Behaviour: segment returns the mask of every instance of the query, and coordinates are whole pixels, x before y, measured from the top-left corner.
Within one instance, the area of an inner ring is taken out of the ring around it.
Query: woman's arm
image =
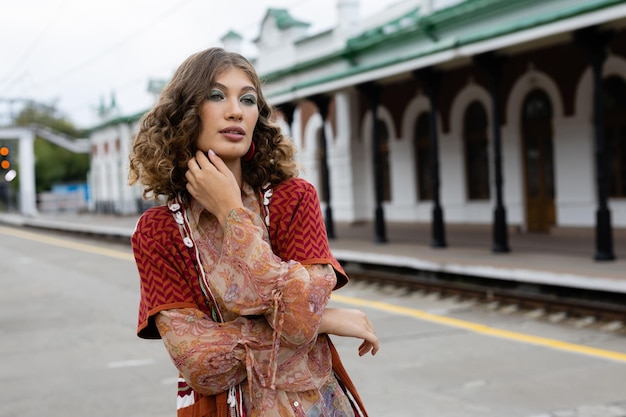
[[[237,315],[265,315],[270,325],[278,331],[282,341],[294,347],[312,343],[316,336],[321,315],[337,280],[331,267],[317,266],[308,268],[295,261],[285,262],[275,255],[271,247],[264,238],[266,227],[259,215],[242,207],[240,192],[233,175],[220,158],[211,154],[208,159],[202,152],[189,162],[189,170],[186,175],[189,192],[204,208],[214,214],[224,229],[224,236],[220,258],[208,278],[213,294],[224,309]]]
[[[365,313],[359,310],[353,309],[326,308],[323,313],[318,332],[347,337],[351,337],[363,339],[363,343],[359,347],[359,355],[362,356],[371,351],[372,355],[375,355],[379,349],[379,341],[375,333],[374,327]]]
[[[223,392],[247,378],[246,360],[248,356],[247,351],[271,351],[272,330],[262,318],[256,319],[241,318],[225,323],[214,322],[197,309],[182,309],[164,310],[158,313],[155,318],[158,330],[175,366],[194,390],[203,395],[211,395]]]
[[[293,349],[283,346],[276,347],[272,342],[274,331],[263,317],[250,318],[240,317],[230,322],[218,323],[213,321],[197,309],[181,309],[165,310],[158,313],[155,319],[161,337],[176,367],[191,387],[197,392],[204,395],[212,395],[226,390],[247,378],[250,387],[272,387],[287,391],[297,391],[314,389],[317,385],[308,368],[308,348],[299,348]]]

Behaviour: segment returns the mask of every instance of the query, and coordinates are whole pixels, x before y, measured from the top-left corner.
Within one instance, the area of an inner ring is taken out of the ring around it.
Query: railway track
[[[419,291],[428,294],[438,294],[441,298],[455,297],[461,300],[472,300],[485,305],[492,309],[523,312],[536,312],[536,318],[544,317],[554,321],[573,321],[577,323],[585,323],[626,334],[626,294],[621,294],[534,284],[497,280],[478,277],[436,273],[413,270],[385,268],[373,265],[348,263],[343,266],[351,279],[381,285],[405,288],[408,292]]]

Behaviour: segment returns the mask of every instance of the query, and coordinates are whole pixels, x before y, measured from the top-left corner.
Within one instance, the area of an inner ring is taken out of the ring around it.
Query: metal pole
[[[609,176],[606,147],[606,138],[604,126],[603,113],[602,69],[607,56],[606,48],[613,35],[613,32],[599,32],[596,27],[579,30],[575,35],[575,42],[586,48],[592,69],[593,85],[593,111],[594,145],[596,183],[598,206],[596,212],[595,235],[595,252],[594,259],[600,261],[610,261],[614,259],[611,219],[611,212],[608,205],[607,180]]]
[[[503,202],[503,184],[501,138],[500,105],[499,98],[499,91],[502,69],[504,58],[489,53],[475,57],[477,64],[484,69],[488,77],[490,92],[492,103],[492,123],[494,162],[494,174],[496,198],[496,204],[493,215],[493,242],[492,251],[495,253],[506,253],[511,252],[508,243],[508,231],[506,217],[506,209]]]
[[[596,249],[594,259],[603,261],[610,260],[614,260],[611,220],[611,212],[608,206],[607,186],[608,172],[607,173],[608,164],[606,160],[606,139],[603,116],[602,69],[606,57],[605,44],[602,43],[590,49],[594,88],[593,95],[593,118],[595,137],[595,154],[597,187],[598,205],[596,212]]]
[[[359,90],[366,95],[369,104],[372,120],[372,144],[371,149],[373,166],[375,202],[374,223],[374,243],[387,243],[386,227],[383,204],[383,194],[382,161],[380,151],[380,134],[378,124],[377,107],[378,109],[380,91],[378,86],[369,83],[359,86]]]
[[[430,129],[431,165],[432,184],[433,192],[432,227],[432,239],[431,246],[435,248],[442,248],[447,247],[444,220],[443,210],[440,203],[440,177],[439,173],[440,167],[438,142],[437,123],[438,96],[441,74],[431,68],[420,70],[418,74],[422,82],[424,90],[429,100],[431,109],[429,113]]]
[[[382,164],[382,156],[380,151],[381,135],[378,123],[377,109],[379,100],[379,89],[373,85],[370,94],[370,104],[372,116],[372,148],[374,172],[376,208],[375,209],[375,243],[386,243],[387,241],[384,211],[382,203],[384,194],[383,189]]]

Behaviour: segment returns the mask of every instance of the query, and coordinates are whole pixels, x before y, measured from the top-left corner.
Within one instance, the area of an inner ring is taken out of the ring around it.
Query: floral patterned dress
[[[188,206],[186,214],[195,252],[190,255],[181,236],[180,229],[165,206],[150,209],[139,220],[132,242],[141,280],[141,299],[138,332],[141,337],[162,337],[174,363],[187,383],[200,395],[215,395],[241,383],[242,410],[248,417],[297,416],[354,416],[356,412],[333,374],[328,335],[317,335],[321,317],[337,278],[330,263],[304,265],[293,260],[284,261],[273,253],[257,194],[245,184],[242,191],[244,207],[230,211],[223,230],[216,218],[193,201]],[[199,275],[195,270],[194,257],[200,261],[202,270]],[[214,317],[216,309],[219,313],[222,323]]]

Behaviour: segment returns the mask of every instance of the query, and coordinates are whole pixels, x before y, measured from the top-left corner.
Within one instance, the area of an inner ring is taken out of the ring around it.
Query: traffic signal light
[[[11,167],[11,163],[9,158],[10,152],[9,148],[5,146],[1,146],[3,147],[0,147],[0,168],[3,170],[9,170]]]

